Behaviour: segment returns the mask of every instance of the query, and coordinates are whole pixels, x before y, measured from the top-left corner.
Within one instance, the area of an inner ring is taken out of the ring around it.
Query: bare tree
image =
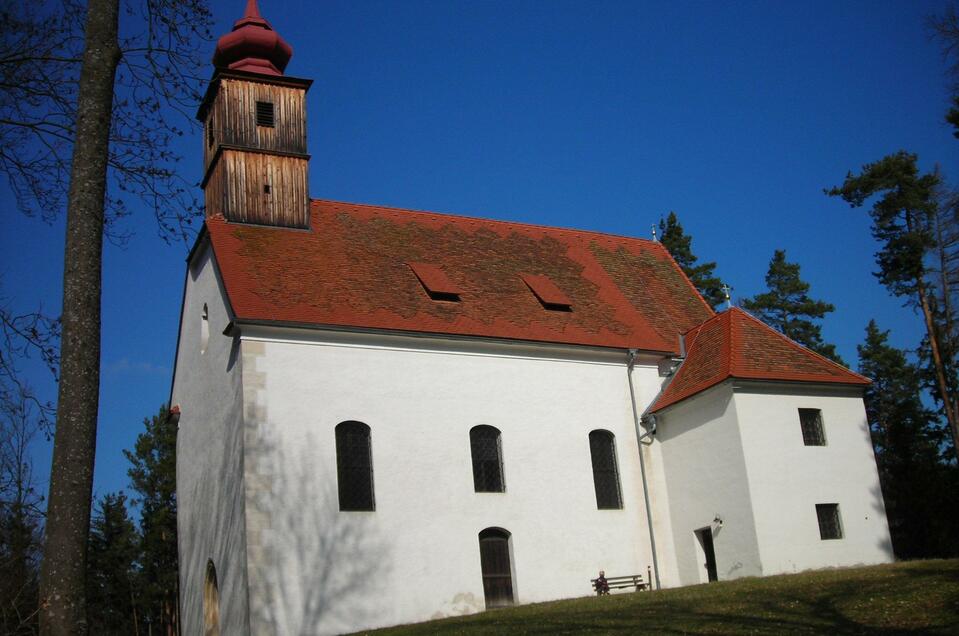
[[[85,633],[84,580],[86,538],[89,525],[99,391],[101,274],[103,235],[123,239],[123,228],[115,223],[138,205],[153,210],[163,239],[186,238],[199,208],[192,189],[177,173],[177,157],[170,149],[170,140],[182,134],[181,122],[193,122],[189,112],[199,99],[198,45],[209,36],[210,15],[205,0],[102,0],[91,0],[85,6],[74,0],[39,3],[13,3],[0,14],[0,168],[5,173],[22,211],[54,219],[67,206],[60,374],[53,459],[47,515],[45,551],[41,575],[41,632],[51,634]]]
[[[0,404],[0,569],[4,574],[0,579],[0,631],[5,634],[36,634],[39,607],[37,590],[41,540],[42,498],[36,487],[30,451],[33,440],[42,430],[35,403],[20,393],[20,399],[4,399]]]

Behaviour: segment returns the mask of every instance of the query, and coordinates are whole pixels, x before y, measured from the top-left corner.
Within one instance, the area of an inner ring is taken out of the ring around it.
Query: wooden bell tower
[[[213,60],[216,70],[196,117],[204,124],[204,191],[207,216],[220,215],[232,222],[300,228],[309,228],[308,156],[306,142],[306,93],[313,81],[284,76],[283,72],[292,55],[292,49],[260,15],[256,0],[249,0],[243,17],[235,23],[232,31],[219,39]]]

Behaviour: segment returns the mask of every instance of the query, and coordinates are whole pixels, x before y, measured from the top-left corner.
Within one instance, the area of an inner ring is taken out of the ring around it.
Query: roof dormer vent
[[[551,279],[544,275],[525,274],[519,274],[522,279],[530,289],[545,309],[552,311],[568,312],[572,312],[572,302],[559,288]]]
[[[436,301],[459,302],[461,291],[448,277],[442,269],[435,265],[420,263],[407,263],[410,268],[416,276],[431,299]]]

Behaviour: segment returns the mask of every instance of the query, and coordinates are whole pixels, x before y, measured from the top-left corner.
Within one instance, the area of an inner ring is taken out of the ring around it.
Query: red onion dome
[[[293,53],[291,46],[273,30],[269,22],[260,15],[256,0],[248,0],[243,17],[235,23],[231,32],[221,37],[218,41],[212,63],[218,68],[245,71],[267,75],[282,75]]]

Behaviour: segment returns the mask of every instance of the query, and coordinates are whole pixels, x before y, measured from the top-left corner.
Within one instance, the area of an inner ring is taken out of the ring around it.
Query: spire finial
[[[248,0],[245,11],[243,18],[261,18],[261,16],[258,7],[257,0]]]

